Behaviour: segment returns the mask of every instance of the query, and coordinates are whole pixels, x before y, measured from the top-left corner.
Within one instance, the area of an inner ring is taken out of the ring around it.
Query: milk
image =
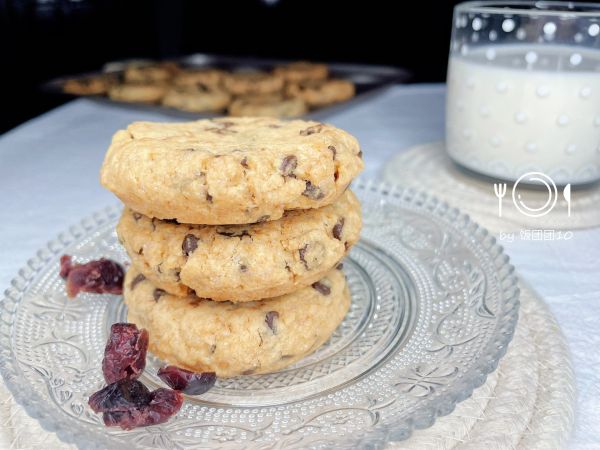
[[[489,175],[513,180],[530,171],[542,172],[552,177],[557,184],[584,183],[600,179],[600,51],[580,49],[564,46],[497,45],[472,50],[466,55],[452,55],[449,59],[446,138],[448,152],[455,161],[471,169]]]

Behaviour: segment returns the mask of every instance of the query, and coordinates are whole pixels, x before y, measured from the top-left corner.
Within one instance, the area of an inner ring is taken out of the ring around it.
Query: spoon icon
[[[563,192],[563,196],[567,203],[568,215],[569,218],[571,215],[571,184],[567,184],[564,188]]]

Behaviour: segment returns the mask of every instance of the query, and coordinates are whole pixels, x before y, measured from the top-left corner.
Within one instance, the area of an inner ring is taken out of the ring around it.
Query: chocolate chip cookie
[[[224,110],[228,106],[231,97],[227,92],[217,87],[214,87],[198,82],[193,85],[183,86],[174,86],[169,89],[162,100],[162,105],[190,112],[216,112]]]
[[[150,83],[126,83],[116,85],[110,88],[108,94],[111,99],[118,101],[137,103],[156,103],[160,101],[166,93],[168,88],[166,84]]]
[[[279,66],[274,69],[274,73],[289,82],[301,82],[309,80],[322,80],[327,78],[329,73],[328,67],[324,64],[312,63],[303,61],[299,61],[284,65]]]
[[[241,97],[233,101],[229,106],[228,113],[232,116],[253,116],[282,117],[298,117],[308,112],[308,108],[303,100],[299,98],[285,98],[278,94],[270,94],[272,95],[251,96]]]
[[[179,68],[177,64],[172,62],[163,62],[155,64],[132,64],[125,69],[124,74],[124,80],[128,83],[160,83],[168,81],[178,72]]]
[[[224,86],[232,95],[241,96],[246,95],[269,94],[279,92],[283,89],[284,81],[280,76],[260,71],[254,71],[250,72],[236,72],[227,74],[224,79]]]
[[[217,69],[204,68],[202,69],[185,69],[178,73],[173,80],[173,84],[176,86],[194,86],[200,83],[211,88],[215,88],[220,86],[225,75],[224,71]]]
[[[299,120],[287,121],[269,118],[220,118],[183,123],[161,123],[137,122],[115,134],[101,169],[101,182],[128,206],[139,213],[161,219],[174,219],[181,223],[206,224],[244,224],[279,219],[286,210],[318,208],[332,203],[341,195],[354,177],[362,170],[363,164],[358,141],[347,132],[323,123]]]
[[[149,350],[171,364],[197,372],[215,371],[218,377],[225,377],[272,372],[290,365],[314,351],[327,341],[342,321],[350,306],[350,294],[344,275],[340,270],[334,269],[318,282],[292,293],[269,300],[243,303],[215,302],[192,295],[185,297],[173,296],[156,287],[135,269],[131,268],[126,275],[124,289],[125,302],[128,308],[128,321],[149,331]]]
[[[348,100],[355,95],[355,86],[351,81],[338,79],[331,79],[329,80],[311,80],[295,83],[291,83],[286,86],[286,93],[289,97],[302,99],[312,108],[321,107]]]
[[[318,209],[289,211],[280,220],[247,225],[209,226],[179,224],[149,218],[126,208],[117,227],[118,237],[125,247],[135,267],[157,287],[176,295],[186,295],[194,290],[199,297],[207,297],[217,301],[245,302],[282,295],[316,282],[342,259],[350,248],[358,241],[361,227],[360,205],[354,194],[348,190],[333,204]]]
[[[75,95],[97,95],[106,94],[112,85],[114,85],[116,81],[116,77],[108,74],[100,74],[102,75],[97,75],[68,80],[62,85],[63,92]]]

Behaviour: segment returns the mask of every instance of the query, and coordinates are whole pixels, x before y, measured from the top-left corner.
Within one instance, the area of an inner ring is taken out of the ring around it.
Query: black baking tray
[[[332,78],[342,78],[354,82],[356,89],[356,95],[348,101],[321,108],[311,110],[305,117],[318,119],[347,108],[381,93],[390,85],[408,82],[411,74],[405,69],[390,66],[343,63],[327,63]],[[275,66],[288,63],[293,61],[274,59],[264,59],[224,56],[197,53],[183,57],[169,59],[185,67],[192,68],[213,67],[232,71],[255,70],[270,70]],[[158,105],[116,101],[104,96],[84,96],[95,101],[122,105],[134,109],[160,112],[171,116],[189,119],[214,117],[218,115],[213,113],[192,113]],[[42,88],[45,92],[73,98],[77,97],[63,92],[62,87],[66,80],[75,78],[84,77],[101,73],[96,71],[61,77],[49,81],[43,84]],[[134,60],[107,63],[104,67],[103,72],[122,73],[125,66]]]

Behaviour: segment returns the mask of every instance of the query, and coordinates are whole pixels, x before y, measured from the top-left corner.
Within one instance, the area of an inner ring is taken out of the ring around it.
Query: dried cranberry
[[[154,425],[163,423],[178,412],[182,405],[183,401],[183,397],[181,393],[170,389],[160,388],[150,394],[150,401],[145,405],[121,411],[108,411],[103,414],[103,419],[106,426],[118,426],[125,430],[129,430],[138,427]]]
[[[123,268],[117,263],[111,260],[103,258],[83,264],[73,264],[71,255],[63,255],[60,260],[60,276],[66,279],[66,286],[68,297],[74,297],[80,292],[122,294],[124,274]]]
[[[190,395],[200,395],[206,392],[213,387],[216,381],[216,374],[212,372],[195,373],[175,366],[169,366],[159,369],[158,376],[168,385],[173,389],[183,392]]]
[[[134,324],[122,323],[112,324],[110,335],[105,350],[104,358],[102,362],[102,368],[105,380],[109,384],[122,379],[134,379],[138,378],[145,368],[149,336],[145,329],[139,330]]]
[[[88,402],[93,411],[97,413],[102,412],[124,411],[143,406],[148,405],[151,399],[151,393],[142,383],[136,380],[123,379],[113,383],[91,395]]]

